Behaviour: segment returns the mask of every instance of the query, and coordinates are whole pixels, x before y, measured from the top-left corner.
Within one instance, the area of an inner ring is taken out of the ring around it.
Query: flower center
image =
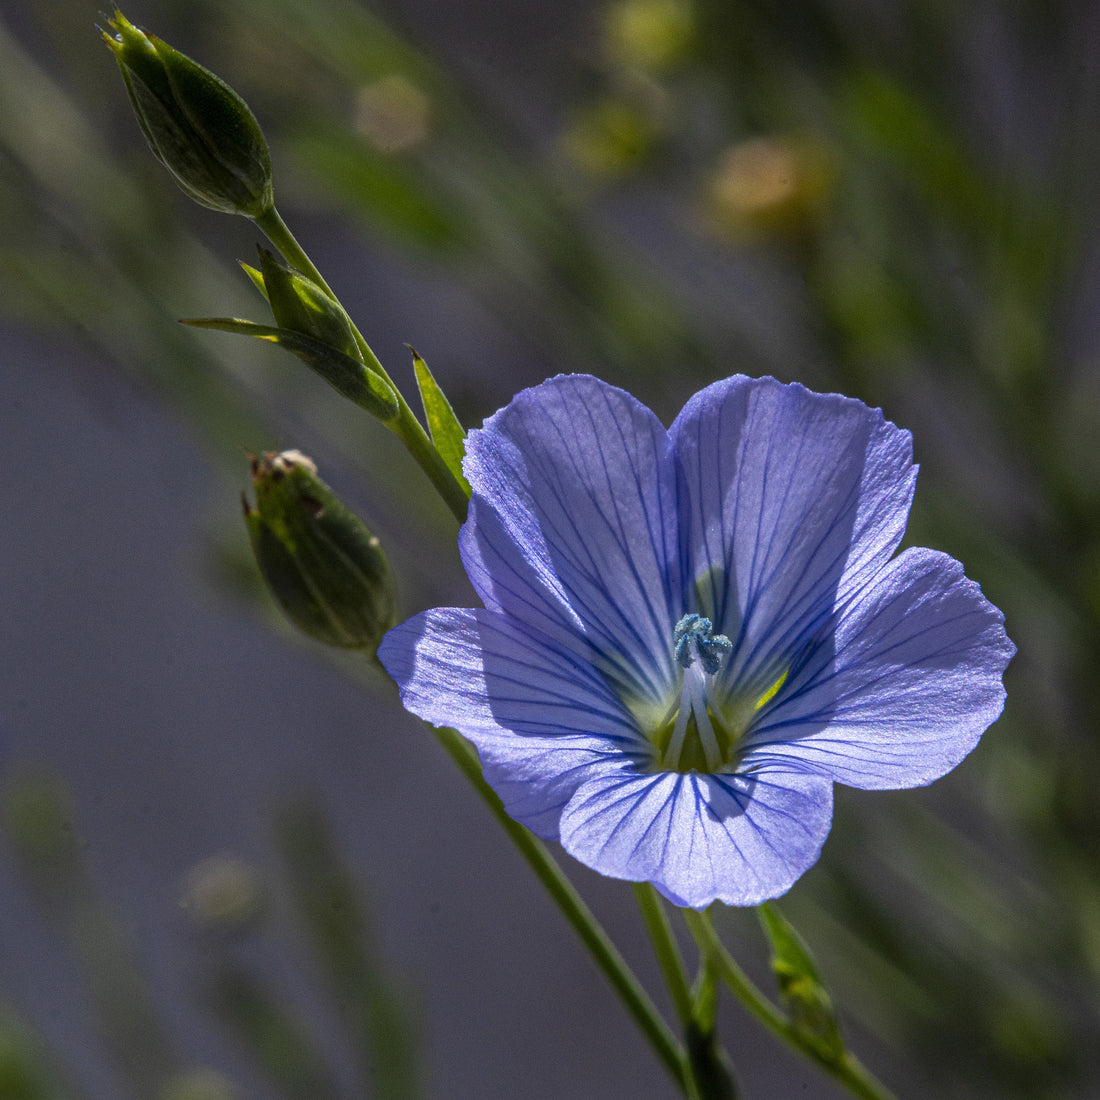
[[[727,758],[731,743],[729,733],[713,705],[712,679],[732,649],[732,643],[725,635],[713,633],[713,623],[707,618],[693,613],[684,616],[674,628],[673,650],[676,661],[684,669],[680,699],[654,733],[653,740],[659,754],[654,763],[658,770],[714,772],[719,770]]]
[[[684,616],[674,628],[673,654],[683,673],[680,695],[656,726],[651,736],[656,752],[651,765],[654,771],[665,771],[713,773],[730,769],[733,765],[737,745],[759,710],[775,696],[786,679],[786,671],[761,694],[758,690],[732,694],[716,692],[715,677],[734,647],[726,635],[714,633],[711,619],[692,613]]]

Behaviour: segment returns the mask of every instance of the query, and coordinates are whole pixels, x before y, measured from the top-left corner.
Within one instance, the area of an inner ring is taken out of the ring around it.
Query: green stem
[[[807,1041],[781,1010],[776,1006],[754,985],[721,942],[707,914],[684,909],[685,920],[703,955],[711,960],[723,982],[751,1013],[767,1028],[821,1068],[856,1096],[866,1100],[895,1100],[893,1094],[866,1069],[853,1054],[845,1052],[838,1058],[827,1057]]]
[[[582,940],[671,1075],[684,1088],[684,1053],[648,995],[618,950],[543,843],[527,829],[509,816],[499,798],[484,778],[478,758],[469,744],[455,730],[440,728],[433,731],[445,749],[472,783]]]
[[[272,206],[267,212],[253,219],[258,226],[292,266],[315,283],[336,301],[338,299],[284,221],[276,208]],[[371,353],[372,365],[384,374],[376,357]]]
[[[700,971],[692,991],[691,1017],[685,1030],[687,1063],[691,1078],[702,1100],[737,1100],[738,1091],[732,1066],[726,1052],[718,1043],[716,1032],[716,1020],[719,972],[716,965],[709,955],[703,954],[700,961]]]
[[[365,339],[353,322],[352,330],[364,364],[388,383],[398,400],[398,413],[395,419],[385,423],[402,441],[460,523],[466,521],[468,496],[445,463],[429,436]],[[338,303],[336,296],[273,205],[268,211],[253,220],[287,261],[314,282]]]
[[[650,883],[634,883],[633,889],[686,1040],[682,1052],[682,1074],[684,1089],[689,1100],[735,1100],[737,1092],[727,1054],[719,1046],[715,1035],[716,967],[705,956],[696,984],[690,983],[662,898]]]
[[[693,996],[683,961],[660,896],[650,883],[633,883],[633,890],[647,928],[655,953],[681,1025],[686,1027],[693,1017]]]
[[[469,498],[465,489],[456,479],[442,458],[427,433],[398,390],[394,387],[399,403],[399,415],[396,421],[387,425],[402,441],[414,459],[425,473],[447,506],[460,524],[466,522]]]

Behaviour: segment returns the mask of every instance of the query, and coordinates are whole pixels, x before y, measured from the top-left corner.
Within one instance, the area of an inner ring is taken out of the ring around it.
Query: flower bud
[[[350,319],[337,301],[317,284],[297,271],[284,265],[268,250],[261,248],[259,252],[265,292],[277,325],[283,329],[305,335],[356,360],[361,359]]]
[[[110,24],[116,33],[102,35],[115,56],[140,125],[154,155],[164,164],[187,195],[204,206],[224,212],[259,218],[273,206],[269,149],[258,124],[245,102],[217,76],[160,40],[133,26],[118,10]]]
[[[368,650],[372,655],[384,633],[396,622],[396,592],[391,568],[378,540],[318,477],[313,461],[294,450],[268,454],[252,461],[252,478],[256,499],[255,507],[244,501],[244,512],[256,559],[269,589],[290,619],[308,635],[330,646]]]

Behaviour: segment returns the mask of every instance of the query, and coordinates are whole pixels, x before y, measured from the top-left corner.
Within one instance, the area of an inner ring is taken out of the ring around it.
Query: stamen
[[[682,753],[689,718],[692,712],[692,708],[686,697],[687,691],[685,684],[672,735],[665,753],[662,763],[665,767],[676,769]],[[689,673],[685,672],[685,681]]]
[[[685,681],[691,680],[690,704],[694,715],[708,770],[712,772],[717,771],[721,763],[721,751],[711,721],[708,709],[708,700],[704,677],[696,668],[685,671]]]

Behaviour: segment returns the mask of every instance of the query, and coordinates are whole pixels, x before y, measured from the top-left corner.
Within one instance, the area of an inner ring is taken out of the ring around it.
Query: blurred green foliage
[[[957,555],[1005,614],[1019,653],[1008,674],[1009,708],[967,767],[929,792],[838,799],[837,825],[820,866],[783,905],[818,957],[841,1009],[905,1055],[936,1096],[1059,1097],[1097,1088],[1100,1010],[1100,484],[1100,376],[1086,288],[1094,284],[1100,106],[1096,10],[1080,3],[767,3],[756,0],[621,0],[575,12],[576,41],[544,104],[505,103],[506,74],[478,83],[453,52],[423,44],[394,6],[298,0],[163,1],[128,13],[220,73],[249,101],[272,143],[276,193],[285,212],[341,217],[401,270],[448,281],[547,359],[624,384],[668,416],[694,388],[739,369],[857,395],[912,431],[923,468],[909,539]],[[6,274],[0,308],[23,323],[72,330],[180,408],[201,433],[216,464],[235,473],[241,439],[267,445],[292,425],[302,446],[313,431],[363,471],[378,499],[428,517],[393,532],[426,559],[454,552],[449,518],[353,416],[274,357],[176,326],[174,317],[248,307],[250,289],[210,247],[209,213],[188,209],[145,152],[108,56],[98,56],[82,5],[57,1],[40,27],[0,27],[0,270]],[[462,419],[475,423],[530,377],[501,363],[448,364],[446,348],[429,356]],[[255,1047],[297,1050],[251,983],[226,980],[218,991],[222,1010],[252,1021],[241,1033]],[[0,1067],[28,1097],[44,1095],[29,1036],[0,1015]],[[37,852],[71,886],[69,856],[48,846]],[[365,995],[353,1012],[368,1030],[381,1009]],[[23,805],[26,844],[38,844],[30,804]],[[329,935],[324,952],[351,951]]]

